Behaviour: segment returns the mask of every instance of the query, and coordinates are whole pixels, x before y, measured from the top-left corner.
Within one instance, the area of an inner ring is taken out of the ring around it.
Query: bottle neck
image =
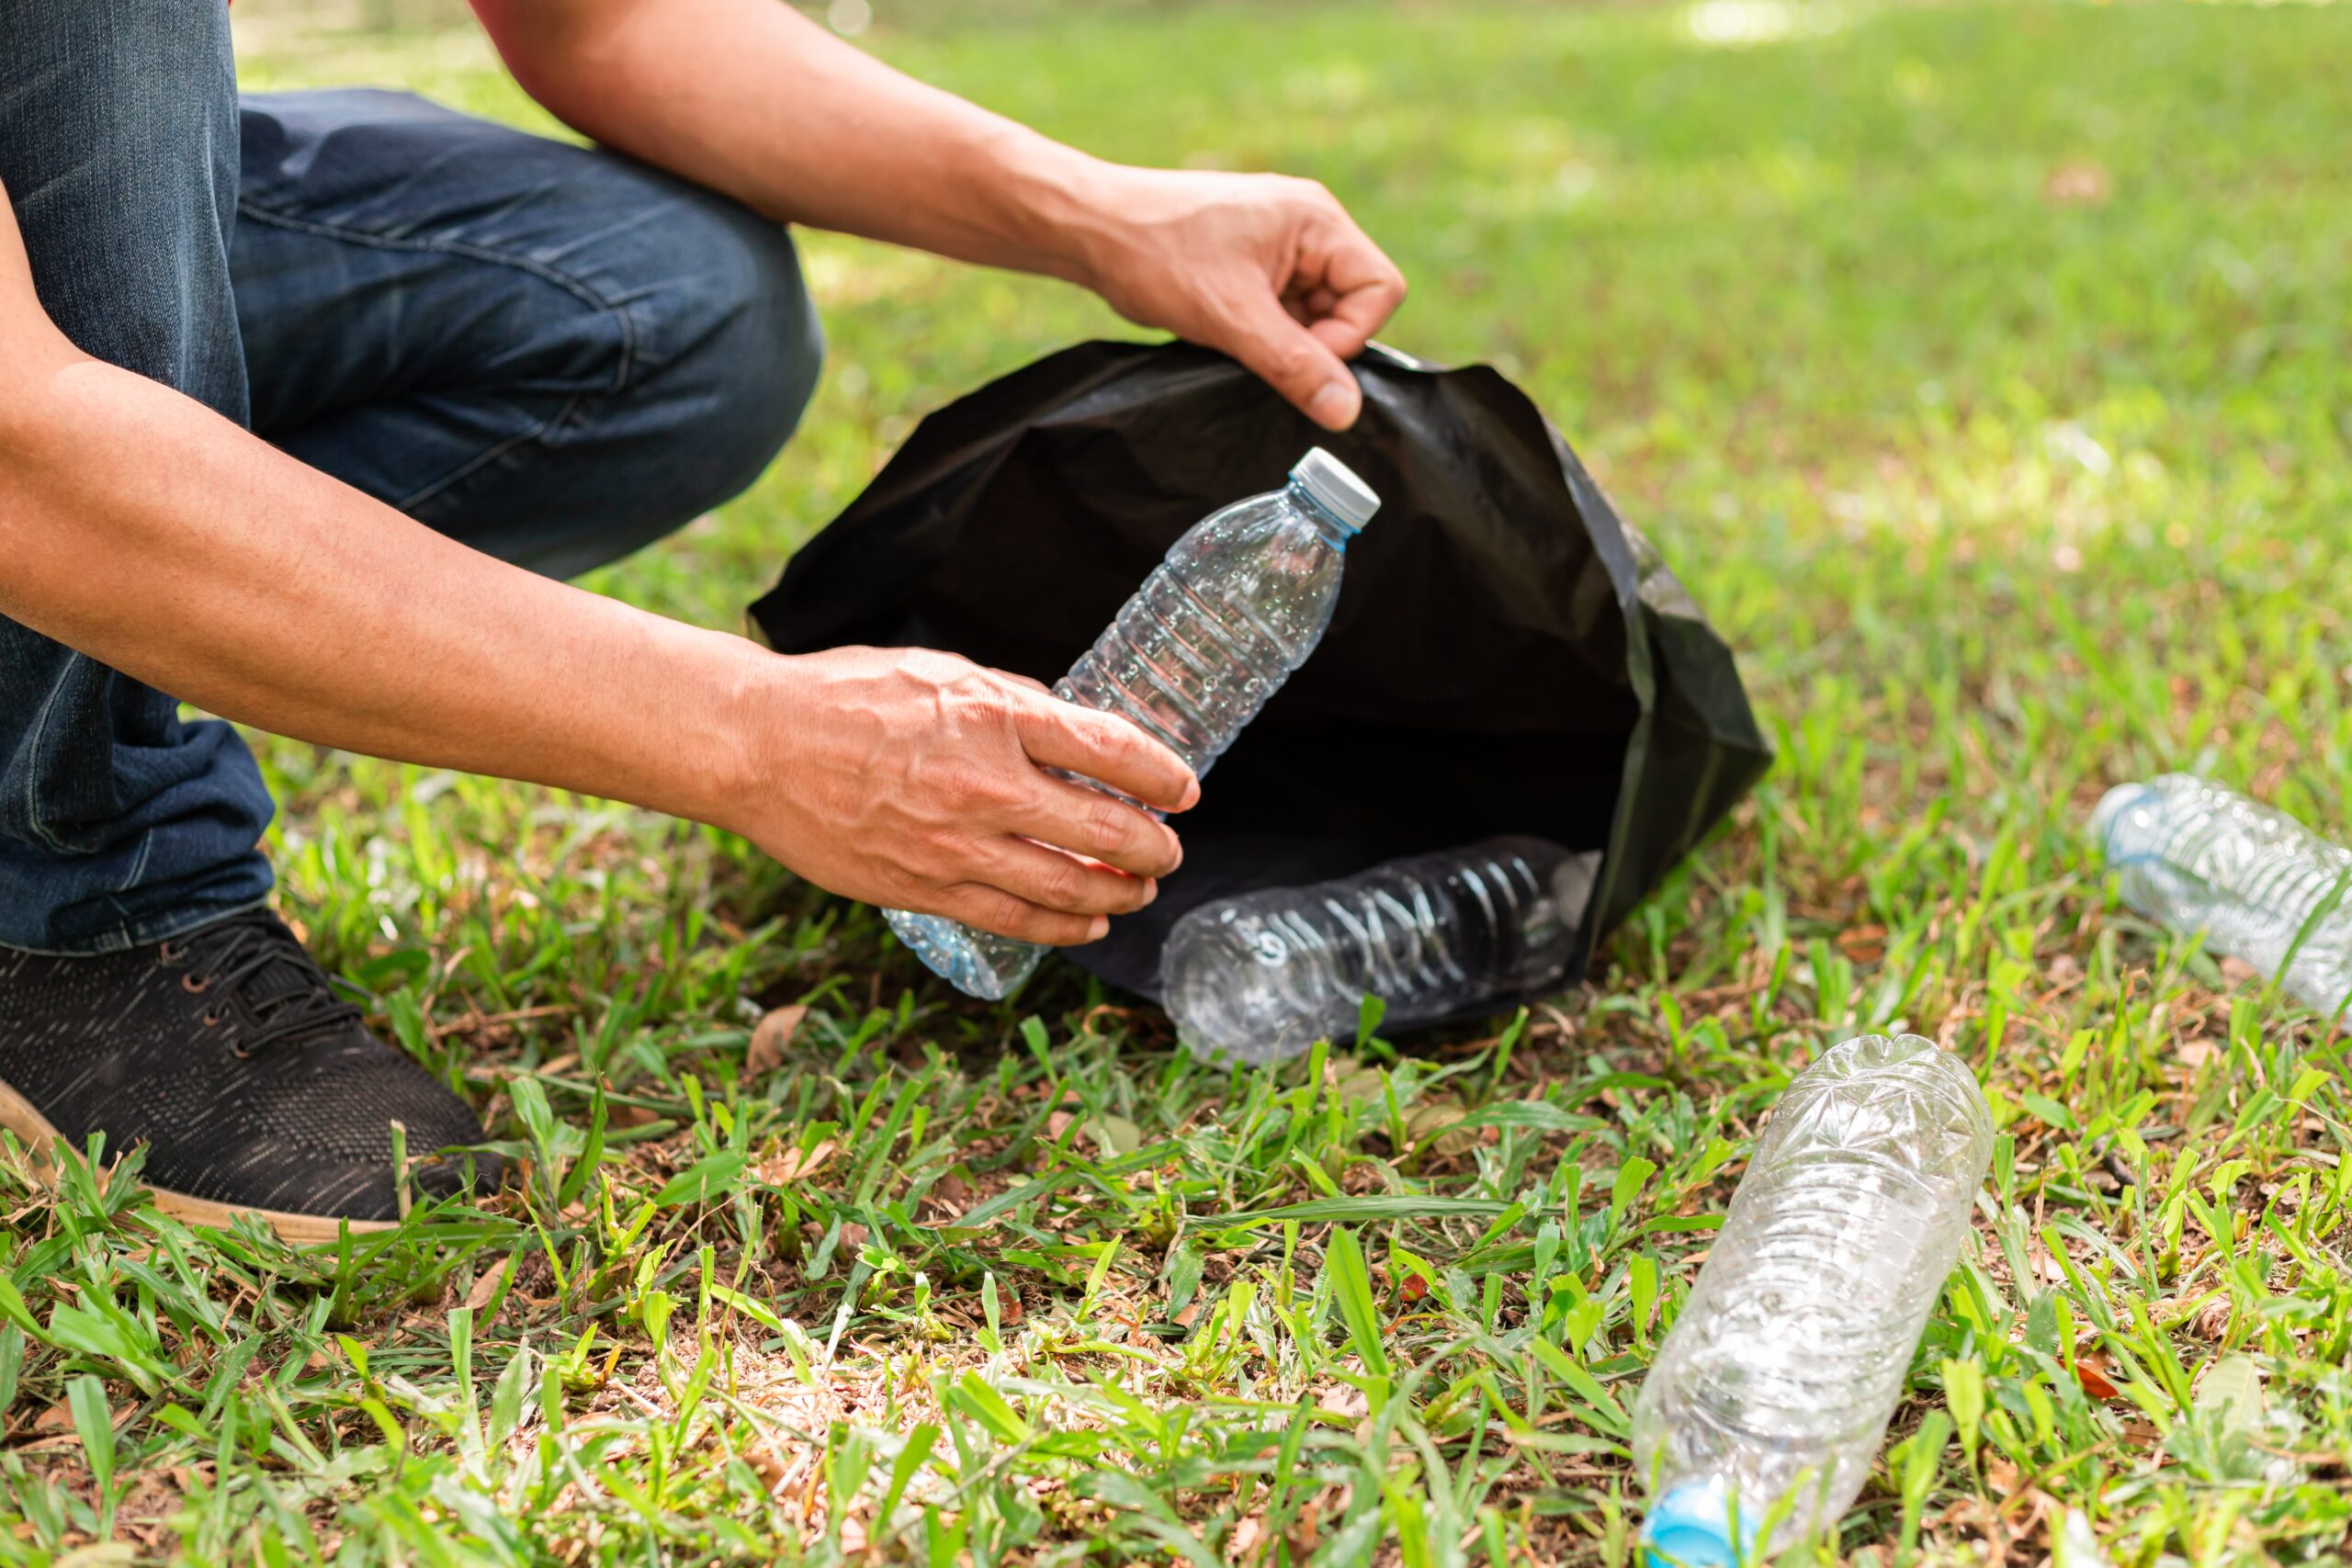
[[[1295,507],[1314,523],[1319,535],[1336,550],[1344,552],[1356,530],[1312,494],[1306,486],[1295,479],[1286,486],[1286,495]]]

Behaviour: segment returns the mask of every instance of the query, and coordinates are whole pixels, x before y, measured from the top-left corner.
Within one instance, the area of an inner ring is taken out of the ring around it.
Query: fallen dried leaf
[[[838,1151],[835,1142],[827,1138],[807,1151],[789,1146],[755,1168],[753,1173],[758,1179],[774,1185],[809,1179],[828,1164]]]
[[[505,1271],[502,1269],[492,1268],[484,1271],[477,1277],[468,1293],[465,1304],[478,1312],[487,1306],[498,1291]],[[486,1327],[487,1324],[478,1324],[476,1327]]]
[[[782,1065],[786,1050],[808,1010],[807,1007],[796,1004],[774,1009],[764,1013],[754,1027],[745,1060],[744,1076],[748,1080],[774,1071]]]
[[[1843,931],[1836,941],[1848,960],[1858,963],[1875,963],[1884,958],[1887,929],[1883,924],[1866,924]]]
[[[2052,206],[2090,206],[2103,204],[2112,195],[2112,179],[2102,164],[2090,160],[2073,160],[2057,164],[2049,171],[2042,186],[2042,197]]]
[[[1303,1561],[1310,1556],[1319,1542],[1319,1520],[1321,1498],[1308,1500],[1287,1535],[1294,1561]]]

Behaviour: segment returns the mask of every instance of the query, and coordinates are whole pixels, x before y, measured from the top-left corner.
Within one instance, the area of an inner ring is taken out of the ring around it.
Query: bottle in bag
[[[1054,689],[1065,700],[1127,717],[1170,749],[1201,777],[1322,637],[1335,608],[1347,544],[1378,509],[1377,494],[1340,461],[1317,446],[1304,455],[1283,489],[1236,502],[1201,521],[1177,541],[1094,645]],[[980,931],[941,917],[893,910],[886,915],[895,932],[926,964],[968,995],[995,1000],[1007,995],[1034,971],[1045,950],[1042,946]]]
[[[1550,985],[1566,972],[1598,858],[1532,837],[1503,837],[1462,848],[1399,859],[1354,875],[1300,888],[1274,888],[1196,908],[1176,923],[1162,953],[1163,998],[1181,1037],[1196,1056],[1264,1064],[1296,1055],[1318,1038],[1342,1038],[1356,1027],[1367,994],[1382,998],[1385,1023],[1399,1029],[1433,1022]]]
[[[2289,816],[2193,775],[2177,773],[2110,789],[2098,807],[2091,825],[2129,907],[2161,925],[2181,931],[2205,931],[2211,950],[2249,964],[2308,1006],[2333,1011],[2352,994],[2352,852],[2325,840]]]
[[[1926,1038],[1871,1035],[1838,1043],[1794,1079],[1777,1104],[1700,1274],[1638,1394],[1633,1428],[1635,1468],[1653,1498],[1642,1534],[1649,1563],[1715,1568],[1773,1553],[1837,1522],[1865,1483],[1924,1328],[1969,1231],[1973,1202],[1989,1165],[1994,1135],[1990,1111],[1969,1067]]]

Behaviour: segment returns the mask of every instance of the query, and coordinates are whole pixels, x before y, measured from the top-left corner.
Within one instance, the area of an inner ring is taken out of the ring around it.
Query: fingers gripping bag
[[[1582,856],[1567,978],[1580,977],[1595,945],[1736,802],[1770,761],[1730,651],[1647,543],[1622,519],[1526,395],[1487,367],[1446,369],[1375,346],[1354,362],[1365,400],[1357,425],[1336,435],[1312,424],[1237,362],[1192,345],[1089,343],[1057,353],[977,390],[926,418],[861,496],[799,552],[751,615],[771,647],[792,654],[851,644],[932,647],[1050,683],[1071,666],[1188,527],[1234,499],[1278,488],[1303,450],[1325,446],[1382,498],[1379,522],[1351,546],[1347,579],[1325,637],[1218,762],[1197,807],[1175,819],[1186,856],[1152,904],[1068,955],[1107,981],[1158,1000],[1160,951],[1174,922],[1206,900],[1341,877],[1387,861],[1507,834],[1547,839]]]

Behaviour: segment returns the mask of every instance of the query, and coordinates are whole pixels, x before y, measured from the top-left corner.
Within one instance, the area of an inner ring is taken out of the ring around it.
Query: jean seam
[[[171,939],[252,909],[268,908],[269,895],[266,892],[245,902],[224,908],[213,908],[192,913],[181,911],[143,920],[121,922],[85,945],[70,949],[51,949],[18,945],[0,941],[0,953],[49,958],[72,959],[97,957],[126,951],[154,942]]]
[[[600,396],[616,396],[627,391],[639,357],[635,323],[628,309],[607,299],[583,279],[533,258],[458,240],[398,238],[273,210],[248,198],[239,198],[237,212],[266,225],[376,250],[447,254],[523,272],[566,292],[615,321],[620,339],[620,363],[612,383]],[[537,439],[570,420],[592,393],[575,392],[554,414],[473,456],[455,469],[391,503],[405,513],[428,502],[509,452]]]
[[[49,830],[43,819],[38,788],[40,773],[40,751],[51,713],[73,670],[74,660],[66,660],[33,721],[30,739],[30,764],[27,771],[25,799],[28,827],[42,846],[57,855],[71,855],[73,847]]]
[[[577,392],[548,418],[481,451],[448,473],[392,503],[397,511],[409,512],[434,499],[507,453],[539,437],[569,419],[590,394]]]
[[[157,829],[150,828],[141,833],[137,852],[133,858],[133,864],[122,882],[107,898],[107,902],[115,908],[119,920],[117,931],[125,932],[137,924],[136,919],[124,907],[122,896],[137,887],[150,859],[157,835]]]

